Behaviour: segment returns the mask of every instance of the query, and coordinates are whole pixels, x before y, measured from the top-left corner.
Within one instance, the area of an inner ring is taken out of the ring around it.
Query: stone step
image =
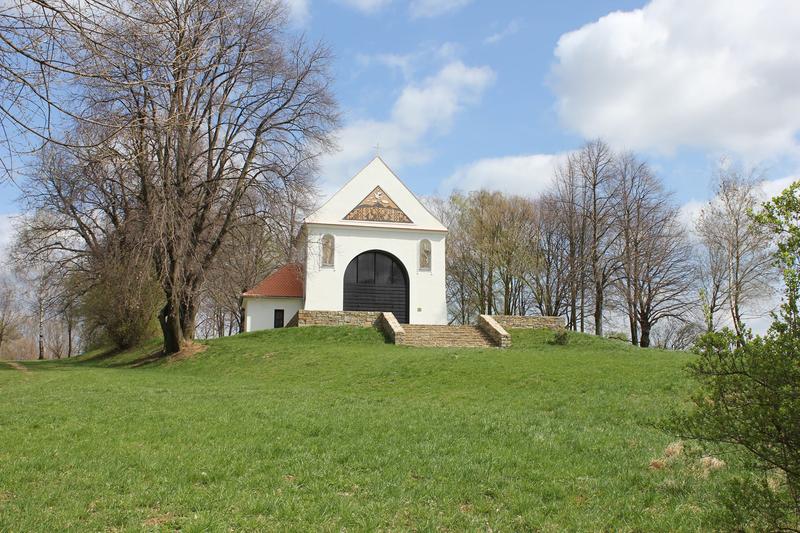
[[[480,327],[470,325],[462,326],[420,325],[402,325],[405,332],[402,344],[411,346],[426,347],[493,347],[497,345]]]

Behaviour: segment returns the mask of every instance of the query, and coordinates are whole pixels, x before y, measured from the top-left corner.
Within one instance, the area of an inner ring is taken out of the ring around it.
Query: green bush
[[[555,345],[567,345],[569,342],[569,335],[567,329],[562,329],[555,331],[555,332],[551,343]]]
[[[96,277],[90,288],[83,296],[80,311],[85,323],[87,334],[87,341],[94,344],[113,344],[116,348],[125,349],[135,346],[145,340],[158,335],[159,329],[156,315],[164,296],[159,285],[149,269],[140,265],[115,262],[105,265],[95,273]]]

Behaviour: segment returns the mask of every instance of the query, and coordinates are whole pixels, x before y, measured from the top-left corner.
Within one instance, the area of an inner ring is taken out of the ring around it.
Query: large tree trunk
[[[629,309],[629,320],[631,337],[631,341],[632,345],[636,346],[639,340],[638,337],[638,330],[636,317],[636,313],[635,309]]]
[[[218,338],[221,338],[225,336],[225,313],[220,309],[216,309],[214,314],[216,319],[216,333]]]
[[[44,354],[44,307],[43,303],[39,300],[38,307],[38,359],[41,360],[45,359]]]
[[[238,333],[244,333],[246,326],[246,318],[245,309],[242,303],[242,299],[240,297],[239,304],[239,314],[238,329]]]
[[[71,318],[67,320],[67,335],[68,339],[67,356],[70,359],[73,351],[73,324]]]
[[[652,325],[648,322],[650,321],[643,320],[640,325],[641,336],[639,345],[644,348],[650,347],[650,333]]]
[[[739,304],[738,303],[738,298],[735,294],[731,298],[731,312],[732,320],[737,337],[741,338],[743,334],[743,327]]]
[[[181,299],[180,314],[179,313],[180,318],[181,330],[184,341],[189,342],[193,341],[195,337],[197,308],[197,303],[194,291],[193,291],[191,296],[187,295]]]
[[[596,282],[594,318],[595,326],[595,335],[599,336],[603,336],[603,324],[602,324],[604,304],[604,292],[602,282]]]
[[[582,276],[580,284],[580,332],[585,332],[585,291],[586,293],[585,281]]]
[[[577,331],[577,296],[573,295],[570,302],[570,312],[569,310],[570,317],[568,327],[570,329],[573,331]]]
[[[179,352],[182,346],[183,336],[179,314],[177,307],[168,301],[159,313],[159,322],[162,330],[165,354],[170,354]]]

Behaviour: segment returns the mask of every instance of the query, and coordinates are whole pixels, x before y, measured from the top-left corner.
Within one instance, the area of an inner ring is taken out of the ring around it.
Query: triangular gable
[[[311,224],[331,224],[335,225],[389,227],[430,231],[446,232],[447,228],[433,215],[391,170],[380,157],[376,157],[350,180],[315,212],[307,217],[305,222]]]
[[[412,223],[412,221],[381,188],[379,185],[352,210],[343,218],[346,220],[354,220],[383,222]]]

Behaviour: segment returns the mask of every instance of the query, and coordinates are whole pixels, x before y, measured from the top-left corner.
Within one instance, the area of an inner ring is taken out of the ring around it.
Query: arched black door
[[[393,256],[385,252],[377,251],[369,251],[361,254],[352,260],[345,271],[344,280],[343,310],[348,311],[373,311],[392,312],[400,323],[408,323],[409,295],[409,285],[407,272],[401,262]]]

